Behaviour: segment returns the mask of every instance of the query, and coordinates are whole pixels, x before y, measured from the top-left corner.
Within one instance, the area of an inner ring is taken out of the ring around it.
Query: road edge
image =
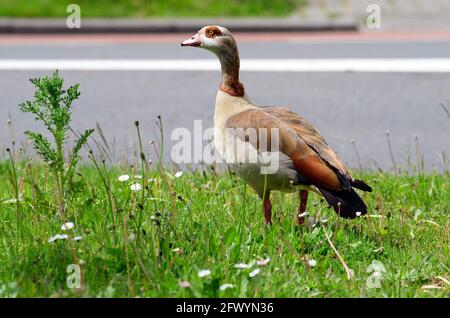
[[[236,32],[305,32],[338,31],[358,31],[358,25],[355,20],[347,20],[326,21],[320,22],[304,21],[300,19],[284,18],[254,19],[225,18],[178,19],[108,19],[86,18],[81,20],[81,28],[67,28],[66,19],[56,18],[37,19],[15,18],[0,18],[0,34],[16,34],[20,33],[31,34],[47,33],[68,34],[93,33],[189,33],[194,32],[203,26],[208,25],[215,24],[224,26]]]

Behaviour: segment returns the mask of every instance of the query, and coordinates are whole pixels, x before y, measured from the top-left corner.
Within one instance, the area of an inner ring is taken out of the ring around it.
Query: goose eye
[[[208,37],[212,38],[215,34],[214,35],[214,30],[208,30],[206,33]]]

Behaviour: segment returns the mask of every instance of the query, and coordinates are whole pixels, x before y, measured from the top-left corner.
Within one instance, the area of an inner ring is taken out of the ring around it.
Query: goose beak
[[[198,33],[196,34],[190,38],[186,40],[181,43],[181,46],[189,46],[198,47],[202,44],[200,38],[199,34]]]

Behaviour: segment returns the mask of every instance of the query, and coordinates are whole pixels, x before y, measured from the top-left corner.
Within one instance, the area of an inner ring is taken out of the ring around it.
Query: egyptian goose
[[[309,190],[321,194],[340,216],[346,218],[353,218],[367,213],[366,205],[352,187],[367,191],[373,190],[363,181],[353,179],[344,164],[319,133],[307,120],[285,107],[258,107],[250,101],[239,78],[240,62],[237,44],[230,31],[220,26],[205,26],[193,36],[180,45],[204,48],[216,54],[221,62],[222,80],[216,99],[214,122],[214,141],[215,147],[221,157],[229,159],[228,153],[231,147],[237,153],[247,147],[251,147],[261,154],[261,145],[277,144],[278,149],[269,148],[271,152],[278,154],[278,169],[271,173],[262,173],[261,167],[268,162],[262,160],[247,162],[237,161],[236,155],[232,156],[234,161],[225,160],[239,176],[247,181],[263,200],[263,210],[266,224],[272,224],[270,192],[274,190],[289,192],[299,191],[300,201],[297,220],[299,224],[303,224]],[[254,139],[238,136],[243,143],[230,147],[226,139],[232,129],[264,131]],[[271,139],[276,131],[278,140]],[[237,151],[234,147],[241,147]]]

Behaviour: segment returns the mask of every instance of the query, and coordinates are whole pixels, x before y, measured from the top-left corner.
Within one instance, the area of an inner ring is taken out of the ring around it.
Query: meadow
[[[273,226],[265,226],[260,200],[247,184],[227,170],[221,172],[212,164],[198,169],[186,167],[182,170],[162,160],[150,161],[144,153],[139,125],[136,121],[136,142],[140,147],[138,154],[127,162],[114,163],[108,160],[106,139],[99,131],[79,133],[69,128],[71,103],[78,98],[77,86],[62,91],[62,81],[56,72],[53,78],[33,81],[37,89],[34,101],[20,106],[23,111],[34,113],[55,136],[55,144],[47,143],[37,132],[27,132],[39,155],[29,153],[12,143],[6,151],[7,157],[0,165],[0,297],[450,297],[449,241],[450,177],[446,170],[440,172],[408,171],[399,167],[394,172],[356,170],[353,175],[364,179],[375,191],[363,195],[369,214],[353,220],[340,219],[321,197],[310,195],[307,223],[299,227],[295,221],[299,195],[274,193],[272,199],[274,209]],[[160,141],[147,145],[159,160],[164,142]],[[78,139],[73,149],[68,149],[67,143],[72,131]],[[78,145],[86,149],[78,163]]]
[[[6,162],[0,166],[1,241],[0,258],[0,297],[288,297],[450,297],[448,227],[450,203],[450,179],[448,175],[400,176],[378,173],[363,176],[374,187],[374,193],[365,196],[371,212],[369,216],[355,220],[339,219],[323,200],[313,195],[308,213],[316,219],[299,229],[294,220],[298,196],[279,194],[274,195],[274,224],[268,228],[264,223],[259,198],[240,180],[230,174],[216,175],[213,171],[176,173],[157,169],[142,171],[131,166],[100,168],[101,172],[92,166],[79,167],[77,185],[70,191],[72,195],[67,203],[66,220],[74,223],[74,228],[61,231],[62,222],[58,214],[48,169],[42,165],[25,161],[16,164],[20,197],[17,205],[7,171],[10,163]],[[81,264],[82,288],[67,288],[67,265]],[[373,272],[366,271],[375,259],[385,266],[379,288],[368,288]],[[325,230],[342,257],[355,274],[351,281],[325,238]],[[71,239],[62,239],[49,243],[49,239],[60,233],[69,235]],[[131,180],[119,182],[120,175],[129,175]],[[203,277],[198,275],[206,269],[212,273]],[[139,192],[132,185],[144,184]],[[219,290],[225,284],[233,284],[230,288]]]

